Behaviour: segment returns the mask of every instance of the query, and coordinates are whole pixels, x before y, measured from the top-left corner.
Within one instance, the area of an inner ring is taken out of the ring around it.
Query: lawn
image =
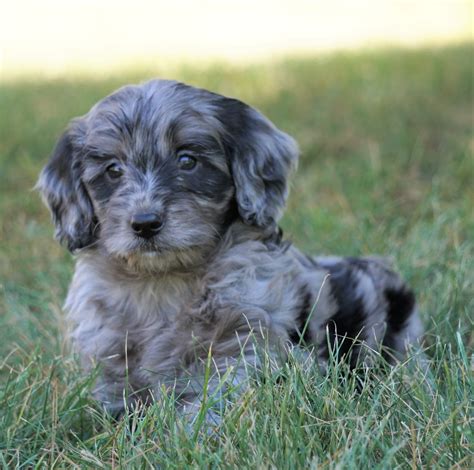
[[[473,468],[472,400],[473,392],[472,376],[474,289],[474,168],[472,43],[445,48],[416,50],[387,50],[289,59],[275,63],[248,67],[217,66],[125,71],[108,79],[83,78],[42,81],[27,79],[0,85],[0,464],[7,468],[279,468]],[[102,413],[89,394],[94,377],[83,377],[64,339],[66,327],[61,307],[73,267],[72,257],[53,240],[49,216],[32,187],[55,142],[68,120],[87,111],[94,102],[124,83],[141,81],[156,76],[173,78],[239,98],[255,106],[297,139],[303,151],[282,225],[288,238],[312,254],[387,254],[416,291],[426,331],[429,371],[418,370],[413,359],[383,375],[375,374],[360,387],[351,376],[342,381],[336,365],[323,377],[314,365],[292,356],[281,372],[286,380],[277,380],[266,370],[225,417],[221,426],[212,433],[198,425],[190,429],[174,412],[172,397],[165,394],[146,414],[117,422]]]

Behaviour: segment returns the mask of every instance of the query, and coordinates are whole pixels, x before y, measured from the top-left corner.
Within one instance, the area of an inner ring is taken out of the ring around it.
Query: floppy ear
[[[65,244],[71,252],[89,245],[95,240],[94,230],[96,223],[92,204],[81,178],[81,168],[79,159],[73,145],[73,133],[72,128],[64,133],[59,140],[47,164],[42,170],[36,187],[41,193],[43,200],[50,210],[56,228],[55,236],[60,242]]]
[[[236,191],[236,197],[239,213],[245,223],[264,227],[277,222],[281,215],[288,195],[288,179],[292,171],[296,166],[299,152],[296,142],[288,135],[278,129],[265,117],[254,109],[237,100],[231,99],[226,99],[222,120],[227,129],[231,156],[231,165]]]

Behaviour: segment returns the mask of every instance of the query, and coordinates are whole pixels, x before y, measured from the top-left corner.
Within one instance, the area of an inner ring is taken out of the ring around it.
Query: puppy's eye
[[[121,166],[115,163],[109,165],[106,170],[107,176],[112,180],[118,180],[123,174],[123,170]]]
[[[180,169],[185,170],[191,170],[196,167],[197,161],[193,156],[192,156],[186,154],[184,155],[179,156],[178,161],[178,165]]]

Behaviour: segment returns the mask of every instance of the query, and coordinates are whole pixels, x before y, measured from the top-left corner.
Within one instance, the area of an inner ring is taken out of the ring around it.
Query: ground
[[[472,43],[446,48],[415,50],[385,50],[289,59],[271,64],[233,68],[229,66],[183,67],[167,70],[126,71],[109,79],[73,78],[44,81],[25,79],[0,86],[0,464],[7,468],[144,468],[160,466],[164,468],[470,468],[473,438],[469,420],[472,396],[474,215],[473,100]],[[53,241],[49,216],[32,187],[55,142],[70,118],[85,113],[96,100],[123,84],[156,76],[171,77],[239,98],[257,107],[300,142],[302,156],[282,225],[287,236],[300,247],[314,254],[389,255],[417,293],[422,318],[426,327],[428,371],[417,370],[414,359],[356,385],[354,377],[343,380],[335,365],[325,377],[313,366],[292,357],[280,373],[284,380],[278,380],[267,370],[227,414],[221,427],[211,433],[198,423],[190,429],[175,415],[172,398],[166,395],[143,416],[114,422],[92,401],[89,394],[93,377],[83,377],[64,340],[65,324],[61,308],[74,263],[70,255]]]

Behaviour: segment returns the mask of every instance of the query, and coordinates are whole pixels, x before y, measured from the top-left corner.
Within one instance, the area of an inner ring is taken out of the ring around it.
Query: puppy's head
[[[38,186],[52,214],[56,229],[56,237],[72,251],[93,247],[104,250],[111,256],[133,264],[158,270],[192,266],[210,252],[235,217],[239,217],[247,224],[264,228],[275,223],[281,214],[287,195],[287,178],[297,159],[297,148],[295,142],[254,109],[237,100],[175,82],[157,80],[138,86],[127,86],[99,102],[83,117],[74,120],[58,142],[49,162],[40,175]]]

